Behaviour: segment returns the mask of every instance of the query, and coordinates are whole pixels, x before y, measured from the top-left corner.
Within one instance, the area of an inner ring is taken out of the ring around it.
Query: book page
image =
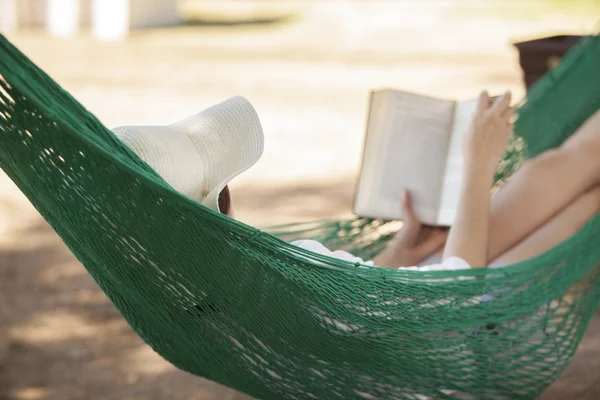
[[[439,207],[444,173],[454,110],[453,102],[397,91],[387,91],[386,111],[377,117],[379,121],[371,120],[370,125],[378,127],[378,133],[368,129],[360,181],[370,181],[378,183],[369,185],[371,193],[361,195],[370,197],[366,207],[356,207],[355,211],[359,215],[389,219],[402,219],[401,204],[402,195],[405,188],[412,192],[414,209],[425,224],[436,224]],[[375,139],[370,135],[379,136],[377,146],[369,146]],[[364,168],[371,163],[371,168]]]
[[[439,214],[437,220],[438,225],[451,226],[454,222],[458,206],[462,181],[464,164],[463,153],[463,138],[468,129],[477,106],[477,100],[471,100],[456,103],[456,105],[447,161],[445,169],[445,175],[443,180]]]
[[[380,178],[379,172],[382,168],[382,163],[379,154],[382,147],[382,133],[384,129],[388,112],[388,102],[390,95],[390,90],[370,92],[365,138],[364,142],[361,167],[353,201],[353,210],[355,214],[362,217],[375,218],[385,218],[382,205],[380,199],[374,192]],[[396,219],[392,217],[389,219]]]

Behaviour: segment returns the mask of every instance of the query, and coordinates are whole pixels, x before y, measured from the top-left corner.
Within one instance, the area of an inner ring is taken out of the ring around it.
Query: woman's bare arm
[[[480,96],[478,106],[469,131],[465,136],[464,151],[465,164],[463,182],[456,219],[449,233],[443,255],[444,259],[454,256],[462,258],[474,267],[483,267],[487,265],[488,259],[490,192],[495,169],[505,151],[512,132],[512,126],[510,120],[513,111],[510,106],[511,96],[509,92],[499,98],[490,106],[490,99],[487,93],[483,92]]]
[[[460,200],[455,221],[449,232],[443,255],[443,259],[453,256],[462,258],[471,266],[483,267],[487,265],[489,230],[490,187],[493,179],[488,172],[477,168],[473,168],[465,174],[460,194]]]

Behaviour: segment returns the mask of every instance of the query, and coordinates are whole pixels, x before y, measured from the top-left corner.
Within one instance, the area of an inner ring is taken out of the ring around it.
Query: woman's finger
[[[402,202],[403,216],[404,216],[403,220],[404,224],[402,228],[398,233],[397,238],[404,242],[404,245],[410,247],[417,243],[422,230],[422,226],[421,222],[414,212],[412,205],[412,199],[410,193],[406,190],[404,191]]]
[[[514,107],[510,107],[510,105],[501,115],[503,119],[510,123],[512,122],[512,119],[514,115],[515,110]]]
[[[490,109],[490,112],[498,115],[502,115],[510,104],[512,96],[510,91],[506,91],[502,96],[498,97]]]
[[[412,197],[409,191],[406,188],[403,193],[402,205],[403,213],[405,221],[403,222],[415,222],[420,223],[420,222],[414,211],[412,201]]]
[[[489,94],[485,90],[480,93],[479,98],[475,112],[476,115],[480,115],[484,113],[489,107],[490,99]]]

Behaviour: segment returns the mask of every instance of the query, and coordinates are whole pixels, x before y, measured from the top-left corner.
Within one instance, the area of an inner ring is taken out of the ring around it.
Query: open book
[[[387,89],[371,92],[362,163],[354,200],[354,213],[359,216],[395,220],[403,220],[401,205],[403,189],[409,189],[412,195],[413,207],[418,217],[427,225],[448,226],[453,224],[458,205],[463,166],[462,147],[463,136],[467,131],[478,100],[455,102],[395,90]]]

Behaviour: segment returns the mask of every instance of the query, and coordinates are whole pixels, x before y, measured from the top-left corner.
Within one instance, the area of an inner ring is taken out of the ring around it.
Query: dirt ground
[[[533,14],[530,8],[491,9],[488,1],[468,2],[344,2],[290,3],[295,17],[263,24],[224,24],[190,25],[141,33],[124,42],[100,43],[86,36],[65,40],[51,39],[35,31],[9,35],[11,40],[108,125],[169,123],[237,93],[246,96],[256,107],[265,128],[266,146],[262,161],[232,184],[237,217],[248,223],[262,227],[281,222],[349,216],[354,182],[360,156],[368,89],[389,86],[437,96],[460,99],[475,96],[483,86],[493,92],[511,88],[519,98],[524,92],[517,55],[510,41],[558,33],[582,34],[593,30],[598,15],[576,9],[553,11],[550,7]],[[12,183],[0,171],[0,400],[150,399],[203,400],[218,399],[241,400],[249,397],[175,369],[151,350],[131,330],[90,277]],[[572,365],[542,399],[600,399],[600,314],[595,317]]]

